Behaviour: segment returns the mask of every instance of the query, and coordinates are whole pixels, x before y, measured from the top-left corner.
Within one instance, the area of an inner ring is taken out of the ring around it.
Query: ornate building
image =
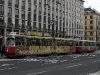
[[[83,21],[85,21],[84,25],[85,23],[84,28],[85,34],[85,38],[86,40],[90,40],[100,42],[100,12],[99,14],[96,10],[89,8],[85,8],[84,10],[85,14],[84,18],[85,20]]]

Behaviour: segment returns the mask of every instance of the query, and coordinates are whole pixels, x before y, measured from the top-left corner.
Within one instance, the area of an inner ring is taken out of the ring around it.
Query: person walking
[[[2,57],[2,45],[0,45],[0,53]]]
[[[5,53],[5,45],[2,45],[1,50],[1,55],[2,57]]]

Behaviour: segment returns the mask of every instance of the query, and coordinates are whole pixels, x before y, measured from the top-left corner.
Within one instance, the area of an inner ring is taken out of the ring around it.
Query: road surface
[[[6,59],[0,59],[0,75],[93,75],[93,73],[100,71],[100,54],[73,54],[71,55],[62,55],[56,56],[40,57],[25,58],[23,59],[10,59],[4,58]]]

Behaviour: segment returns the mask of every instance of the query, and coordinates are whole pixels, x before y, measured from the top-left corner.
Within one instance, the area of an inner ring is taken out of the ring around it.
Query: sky
[[[90,7],[97,10],[99,13],[100,11],[100,0],[83,0],[85,1],[84,6],[86,7]]]

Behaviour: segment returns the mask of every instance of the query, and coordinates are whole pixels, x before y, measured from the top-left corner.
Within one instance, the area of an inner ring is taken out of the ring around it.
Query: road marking
[[[7,66],[11,66],[15,64],[2,64],[1,67]]]
[[[42,71],[40,72],[39,72],[28,74],[25,75],[35,75],[42,74],[48,71]]]
[[[71,68],[81,66],[83,64],[76,64],[78,65],[74,65],[66,67],[67,68]]]
[[[36,59],[0,59],[0,61],[16,61],[14,60],[21,61],[28,61],[29,60],[36,61]]]
[[[100,75],[100,71],[97,72],[88,74],[86,75]]]
[[[0,69],[0,71],[7,70],[15,69],[17,67],[11,67],[13,68],[8,68]]]
[[[59,62],[67,62],[69,60],[62,60]]]
[[[95,63],[100,62],[100,60],[96,60],[98,61],[93,61],[93,63]]]
[[[0,67],[0,68],[4,67],[13,66],[15,64],[2,64]]]

